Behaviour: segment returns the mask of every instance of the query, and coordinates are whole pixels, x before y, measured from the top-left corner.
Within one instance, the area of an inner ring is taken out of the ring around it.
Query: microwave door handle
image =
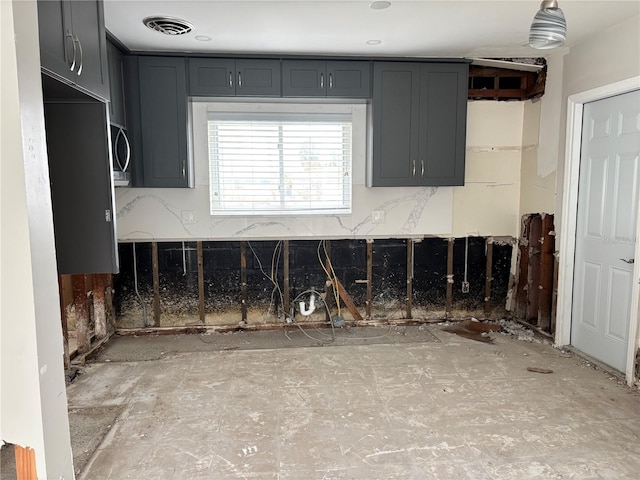
[[[114,144],[115,148],[114,149],[114,154],[116,162],[120,170],[120,171],[124,172],[127,169],[128,159],[124,166],[123,165],[120,159],[118,146],[119,144],[120,138],[124,135],[123,132],[122,128],[119,128],[117,133],[116,136]]]
[[[126,148],[126,158],[124,167],[122,169],[123,172],[126,172],[130,162],[131,152],[130,142],[129,141],[126,132],[122,129],[119,130],[122,132],[122,136],[125,142]]]

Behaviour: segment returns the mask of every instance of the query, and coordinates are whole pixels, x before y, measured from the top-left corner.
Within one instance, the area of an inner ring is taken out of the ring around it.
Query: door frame
[[[572,302],[573,296],[574,268],[578,196],[578,185],[580,165],[583,114],[584,104],[640,89],[640,75],[632,78],[574,94],[568,97],[564,179],[562,196],[558,294],[557,317],[555,343],[559,346],[569,345],[571,338]],[[634,370],[639,318],[640,283],[634,280],[640,277],[640,209],[639,207],[636,237],[635,256],[639,261],[634,264],[631,304],[631,315],[629,327],[629,337],[626,366],[626,381],[631,386],[634,381]]]

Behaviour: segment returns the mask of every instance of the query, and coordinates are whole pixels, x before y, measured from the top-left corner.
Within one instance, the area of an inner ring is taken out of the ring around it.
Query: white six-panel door
[[[571,344],[588,355],[622,372],[626,369],[632,287],[640,172],[640,90],[585,104],[584,111],[579,183],[571,335]]]

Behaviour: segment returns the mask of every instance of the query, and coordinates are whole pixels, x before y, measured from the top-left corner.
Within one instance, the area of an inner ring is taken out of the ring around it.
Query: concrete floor
[[[257,332],[229,335],[116,338],[68,389],[74,453],[79,480],[154,479],[297,479],[637,479],[640,466],[640,394],[584,360],[539,341],[523,341],[513,336],[495,334],[495,343],[481,343],[441,331],[442,326],[336,331],[338,341],[325,347],[328,331],[309,331],[318,341],[309,340],[298,331]],[[527,371],[527,367],[550,368],[554,373],[544,374]],[[91,415],[103,412],[103,420],[92,425]],[[93,433],[79,442],[82,431]],[[361,339],[376,336],[370,343]],[[529,333],[519,337],[533,340]]]

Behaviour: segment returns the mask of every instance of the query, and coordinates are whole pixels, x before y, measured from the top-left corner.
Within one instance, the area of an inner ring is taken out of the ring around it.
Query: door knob
[[[625,259],[621,258],[620,260],[628,264],[634,264],[634,258],[629,259]]]

